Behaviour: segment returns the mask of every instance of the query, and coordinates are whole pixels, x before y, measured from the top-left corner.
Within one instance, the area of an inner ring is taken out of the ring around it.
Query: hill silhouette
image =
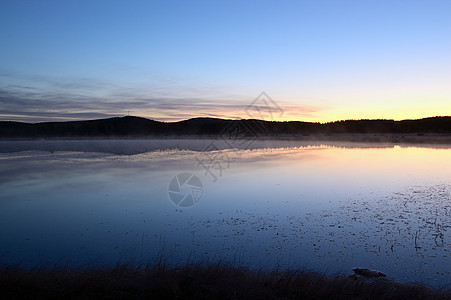
[[[241,136],[251,135],[274,136],[296,136],[317,135],[350,134],[441,134],[451,135],[451,117],[434,117],[415,120],[404,120],[400,121],[388,120],[348,120],[325,123],[319,123],[296,121],[267,121],[251,119],[235,120],[212,118],[196,118],[175,122],[162,122],[140,117],[126,116],[103,119],[79,121],[31,123],[8,121],[0,121],[0,138],[71,138],[94,137],[153,137],[176,136],[211,136],[236,133]]]

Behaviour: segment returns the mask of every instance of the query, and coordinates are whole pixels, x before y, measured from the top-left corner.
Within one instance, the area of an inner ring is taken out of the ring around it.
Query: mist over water
[[[26,266],[62,264],[72,266],[102,265],[123,262],[145,263],[161,257],[171,264],[201,261],[221,261],[255,269],[292,268],[306,268],[330,274],[350,273],[353,267],[371,268],[384,272],[392,279],[404,282],[417,282],[439,287],[449,284],[450,272],[451,150],[445,146],[438,148],[426,145],[403,147],[386,144],[335,144],[259,141],[250,149],[222,149],[206,152],[210,140],[109,141],[3,142],[0,159],[0,264],[20,264]],[[173,195],[185,195],[193,192],[191,205],[178,205]]]

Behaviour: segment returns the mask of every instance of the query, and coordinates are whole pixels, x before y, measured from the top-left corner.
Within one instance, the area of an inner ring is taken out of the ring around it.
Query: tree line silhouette
[[[157,136],[161,137],[168,136],[211,136],[236,133],[241,136],[252,135],[280,136],[287,135],[301,136],[316,135],[349,134],[451,134],[451,117],[434,117],[415,120],[405,120],[399,121],[379,119],[375,120],[345,120],[326,123],[320,123],[296,121],[267,121],[251,119],[234,120],[211,118],[195,118],[177,122],[162,122],[139,117],[127,116],[103,119],[80,121],[29,123],[6,121],[0,121],[0,138],[36,138],[81,137],[136,137]]]

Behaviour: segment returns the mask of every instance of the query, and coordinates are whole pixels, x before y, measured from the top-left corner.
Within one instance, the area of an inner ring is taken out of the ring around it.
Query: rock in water
[[[388,276],[384,273],[379,271],[367,269],[368,268],[355,268],[352,270],[356,273],[354,274],[360,275],[367,278],[380,277],[384,277]]]
[[[348,279],[357,280],[358,280],[358,276],[354,275],[356,274],[352,274],[348,276]]]

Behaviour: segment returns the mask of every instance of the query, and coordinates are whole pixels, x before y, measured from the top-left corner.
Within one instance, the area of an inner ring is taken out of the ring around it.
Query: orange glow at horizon
[[[378,111],[374,110],[350,111],[352,110],[333,110],[309,114],[291,110],[285,110],[282,115],[273,115],[272,118],[266,116],[262,118],[257,118],[269,121],[294,121],[315,122],[324,123],[345,120],[376,119],[383,119],[399,121],[399,120],[416,119],[435,117],[451,116],[451,109],[445,110],[424,109],[422,110],[401,110],[388,112],[383,110]],[[226,112],[215,114],[211,113],[187,114],[184,116],[172,116],[161,113],[150,113],[138,114],[137,116],[144,117],[160,121],[169,122],[181,121],[187,119],[200,117],[205,118],[238,119],[251,119],[252,117],[241,111],[236,111],[232,112]]]

